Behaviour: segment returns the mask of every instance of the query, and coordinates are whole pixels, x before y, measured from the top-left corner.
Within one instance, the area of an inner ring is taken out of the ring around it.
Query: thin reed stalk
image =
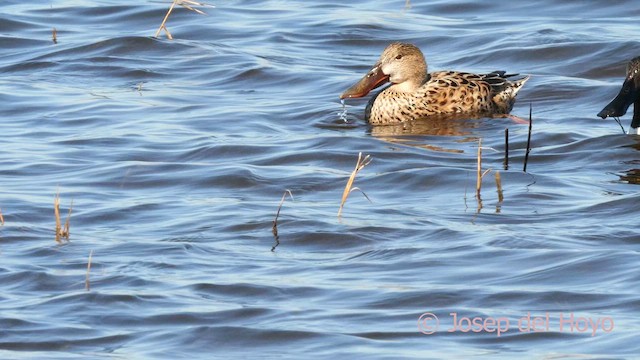
[[[55,27],[53,27],[52,30],[52,41],[55,43],[53,44],[57,44],[57,31]]]
[[[341,217],[342,211],[345,203],[350,193],[355,190],[359,190],[371,203],[371,201],[368,196],[360,189],[358,187],[352,188],[357,173],[370,163],[372,160],[369,154],[362,158],[362,152],[359,152],[358,159],[355,168],[351,174],[345,187],[342,197],[337,217]]]
[[[1,209],[0,210],[0,226],[3,226],[4,224],[4,217],[3,217]]]
[[[478,141],[477,164],[477,171],[476,192],[476,196],[479,202],[481,198],[481,196],[482,178],[488,173],[492,170],[488,169],[483,172],[482,169],[482,141],[481,137]]]
[[[189,0],[173,0],[160,26],[153,37],[159,37],[160,32],[164,30],[169,40],[173,40],[173,38],[166,26],[166,21],[167,23],[169,17],[176,5],[182,6],[191,11],[204,15],[207,14],[203,11],[195,8],[192,6],[209,7],[213,7],[211,6],[200,2]]]
[[[477,162],[477,171],[476,192],[476,198],[480,198],[481,187],[482,183],[482,141],[481,137],[478,141]]]
[[[505,146],[504,157],[503,166],[505,170],[508,170],[509,164],[509,129],[507,128],[505,128]]]
[[[292,201],[294,200],[292,193],[289,189],[286,189],[281,199],[274,219],[272,223],[272,232],[275,237],[278,237],[277,222],[279,215],[287,194],[290,196]]]
[[[85,287],[86,291],[90,291],[90,274],[92,259],[93,250],[91,250],[89,256],[88,260],[87,267],[85,282]]]
[[[155,37],[157,38],[161,31],[164,29],[169,39],[172,40],[173,38],[170,33],[166,27],[166,23],[177,2],[178,1],[173,1],[162,22],[160,26],[156,32],[154,36]]]
[[[527,172],[527,166],[528,162],[529,154],[531,150],[531,144],[532,124],[532,106],[530,102],[529,122],[528,135],[526,149],[525,157],[524,161],[523,172]]]

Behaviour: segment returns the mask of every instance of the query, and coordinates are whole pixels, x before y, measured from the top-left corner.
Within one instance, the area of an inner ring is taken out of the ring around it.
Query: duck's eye
[[[402,55],[400,54],[396,56],[395,59],[398,60],[402,59]]]

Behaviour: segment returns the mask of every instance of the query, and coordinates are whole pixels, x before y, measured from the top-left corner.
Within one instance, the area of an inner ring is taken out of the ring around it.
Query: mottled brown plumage
[[[451,71],[427,73],[427,64],[421,51],[413,45],[402,43],[393,43],[386,48],[378,61],[365,77],[342,94],[340,98],[362,97],[367,95],[370,91],[388,81],[393,84],[375,95],[369,102],[365,111],[365,119],[374,125],[387,125],[436,116],[465,115],[474,116],[507,114],[511,111],[517,93],[530,76],[524,77],[512,82],[507,79],[516,75],[498,71],[483,75]]]

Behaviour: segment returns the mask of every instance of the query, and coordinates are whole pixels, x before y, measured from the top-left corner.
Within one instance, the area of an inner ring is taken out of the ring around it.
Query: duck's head
[[[372,90],[388,82],[392,83],[396,91],[405,92],[410,92],[414,91],[424,83],[427,76],[427,65],[424,57],[421,51],[415,45],[404,43],[391,43],[383,52],[378,61],[363,78],[340,95],[340,99],[365,97]]]
[[[618,95],[606,106],[598,113],[598,116],[604,119],[609,116],[614,117],[619,117],[625,115],[629,106],[634,102],[634,115],[631,126],[633,128],[638,128],[640,125],[640,57],[636,57],[629,62],[627,66],[627,73],[621,89]]]

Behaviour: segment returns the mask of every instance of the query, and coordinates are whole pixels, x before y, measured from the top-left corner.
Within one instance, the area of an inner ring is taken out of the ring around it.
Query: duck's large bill
[[[370,91],[380,86],[389,80],[389,76],[382,72],[380,64],[378,63],[359,81],[344,92],[340,95],[340,99],[351,98],[358,98],[366,96]]]
[[[640,111],[639,109],[635,109],[640,101],[638,89],[633,78],[628,76],[625,80],[619,93],[615,98],[598,113],[598,116],[604,119],[609,116],[614,117],[621,117],[626,113],[628,108],[632,103],[637,103],[634,106],[634,112]]]

